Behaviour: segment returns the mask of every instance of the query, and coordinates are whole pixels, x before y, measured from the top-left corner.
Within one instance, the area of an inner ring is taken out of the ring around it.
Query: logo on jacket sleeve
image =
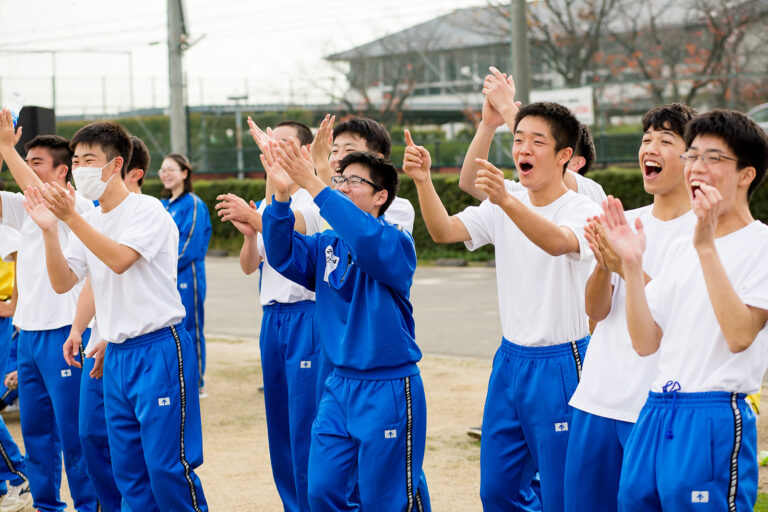
[[[334,255],[333,249],[330,245],[326,247],[325,252],[326,263],[324,275],[324,281],[329,283],[329,277],[330,273],[334,271],[337,267],[339,259],[338,257]]]

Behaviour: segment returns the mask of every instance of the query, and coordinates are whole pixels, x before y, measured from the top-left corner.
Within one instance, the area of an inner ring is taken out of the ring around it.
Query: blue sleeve
[[[315,197],[315,202],[320,208],[321,215],[350,249],[355,263],[361,270],[371,277],[394,289],[408,293],[411,285],[417,262],[414,242],[410,235],[394,226],[381,222],[371,215],[361,210],[348,198],[327,187]]]
[[[199,261],[204,259],[207,252],[211,234],[211,224],[209,212],[204,202],[196,196],[190,194],[189,205],[185,212],[180,218],[179,233],[180,231],[179,244],[179,252],[178,269],[186,268],[192,261]]]
[[[310,236],[303,235],[294,231],[295,218],[290,206],[290,201],[286,202],[275,201],[274,196],[271,203],[265,210],[262,217],[262,232],[267,259],[270,265],[282,275],[294,282],[310,290],[315,291],[315,275],[320,233]]]

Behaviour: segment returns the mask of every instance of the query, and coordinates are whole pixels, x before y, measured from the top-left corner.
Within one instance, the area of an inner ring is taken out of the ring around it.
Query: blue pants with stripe
[[[564,510],[563,485],[566,453],[573,410],[568,404],[580,378],[581,364],[590,337],[578,341],[543,347],[525,347],[503,339],[494,359],[484,410],[481,444],[481,476],[480,495],[485,511],[522,510],[519,492],[510,492],[530,483],[530,458],[540,474],[542,507],[547,512]]]
[[[315,301],[301,301],[296,303],[284,304],[280,303],[264,306],[260,335],[260,344],[268,438],[273,477],[285,511],[291,512],[310,511],[307,496],[307,475],[312,423],[316,415],[319,356],[320,351],[315,341],[314,330]]]
[[[13,403],[18,396],[18,389],[10,390],[4,385],[4,378],[7,371],[7,363],[14,343],[16,343],[18,332],[12,324],[12,317],[0,317],[0,409]]]
[[[85,358],[81,348],[81,359],[83,363],[80,391],[79,433],[86,464],[86,468],[102,509],[106,512],[119,512],[121,508],[122,497],[117,487],[112,468],[112,459],[110,453],[104,407],[103,378],[94,379],[89,375],[95,364],[94,358]]]
[[[745,395],[727,392],[667,393],[651,393],[627,442],[621,474],[619,492],[619,510],[636,512],[665,511],[752,511],[757,497],[758,476],[756,418],[755,413],[745,400]]]
[[[574,409],[566,458],[565,479],[565,511],[576,512],[587,510],[614,512],[618,510],[617,496],[625,446],[635,423],[616,420]]]
[[[204,332],[204,303],[206,295],[206,278],[204,261],[193,261],[183,269],[179,269],[177,285],[186,313],[183,324],[193,341],[196,354],[196,361],[199,378],[199,387],[203,387],[206,364],[206,346]]]
[[[326,380],[325,389],[313,427],[309,461],[309,499],[312,512],[350,511],[361,509],[367,512],[424,511],[430,510],[428,490],[422,469],[426,431],[426,405],[421,375],[389,380],[370,380],[342,377],[336,368]],[[356,474],[360,503],[349,503],[350,483]]]
[[[112,463],[116,483],[129,510],[140,512],[179,511],[208,511],[200,479],[194,471],[203,461],[201,420],[197,382],[198,378],[194,345],[186,330],[180,324],[127,340],[120,344],[110,343],[106,349],[104,375],[104,404]]]
[[[56,329],[43,331],[20,331],[18,345],[18,375],[21,428],[27,456],[27,474],[34,499],[34,507],[43,512],[61,511],[65,510],[65,503],[60,499],[59,490],[61,484],[62,452],[70,491],[76,509],[80,512],[97,510],[97,499],[87,473],[78,432],[79,394],[81,370],[67,365],[62,354],[62,347],[70,332],[70,325]],[[87,329],[82,338],[88,340],[90,333]]]

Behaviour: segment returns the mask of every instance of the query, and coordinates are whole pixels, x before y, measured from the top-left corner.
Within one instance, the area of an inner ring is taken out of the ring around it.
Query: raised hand
[[[598,247],[602,256],[606,268],[612,272],[616,273],[623,277],[623,273],[622,260],[614,248],[609,239],[601,222],[597,217],[596,230]]]
[[[333,138],[333,127],[336,117],[335,115],[326,114],[316,133],[310,148],[310,152],[312,159],[316,166],[321,162],[327,163],[330,155]]]
[[[603,258],[598,239],[597,228],[599,224],[599,217],[594,217],[587,220],[587,224],[584,226],[585,237],[595,257],[599,267],[604,270],[609,270]]]
[[[301,147],[292,140],[280,140],[277,146],[276,155],[277,163],[282,167],[291,179],[302,188],[307,188],[309,182],[315,179],[314,166],[309,151],[306,147]]]
[[[723,198],[719,191],[714,187],[705,184],[701,184],[694,194],[693,199],[691,203],[692,209],[697,218],[697,223],[694,230],[694,247],[701,248],[713,245],[719,216],[719,208]]]
[[[493,106],[487,96],[486,96],[483,103],[482,110],[482,117],[481,122],[486,125],[490,127],[495,129],[503,125],[505,121],[501,115]]]
[[[66,189],[57,183],[49,184],[45,184],[40,191],[50,211],[59,219],[66,222],[70,217],[76,213],[75,204],[76,200],[75,191],[71,183],[67,181],[67,187]]]
[[[416,182],[424,182],[430,180],[431,157],[428,151],[422,146],[417,146],[414,142],[410,132],[407,128],[405,131],[405,140],[407,145],[404,154],[403,171]]]
[[[269,144],[270,140],[274,140],[271,133],[271,130],[268,128],[266,133],[259,128],[255,123],[250,116],[246,119],[248,124],[250,133],[257,145],[263,153],[267,151]]]
[[[20,125],[14,133],[12,116],[9,110],[3,109],[0,113],[0,146],[15,146],[20,139],[22,132],[22,128]]]
[[[251,224],[251,216],[261,217],[257,210],[257,206],[252,200],[248,204],[241,198],[233,194],[229,193],[217,196],[217,198],[220,202],[214,205],[222,222],[230,222],[244,235],[248,236],[256,234],[256,230]]]
[[[475,181],[475,185],[478,190],[487,195],[490,202],[497,205],[501,205],[509,196],[504,183],[504,175],[502,171],[486,160],[476,157],[475,162],[480,166]]]
[[[623,268],[627,265],[642,265],[642,256],[646,247],[646,238],[641,220],[637,218],[635,222],[636,231],[629,226],[620,200],[609,195],[603,203],[603,214],[600,219],[609,242],[621,259]]]
[[[512,76],[507,77],[494,67],[490,67],[491,74],[487,75],[484,84],[482,92],[490,102],[494,109],[505,119],[511,115],[516,115],[518,103],[515,102],[515,86]]]
[[[23,204],[30,217],[43,231],[50,230],[56,230],[57,226],[58,220],[49,208],[38,188],[34,187],[29,187],[24,193],[25,199]]]

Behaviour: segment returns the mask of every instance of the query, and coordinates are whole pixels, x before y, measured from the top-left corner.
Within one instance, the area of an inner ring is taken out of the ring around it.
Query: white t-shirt
[[[594,257],[584,236],[583,228],[588,218],[600,213],[600,208],[590,200],[569,190],[549,205],[538,207],[531,205],[527,190],[510,193],[533,211],[559,225],[569,228],[579,240],[579,252],[555,257],[548,254],[528,239],[501,208],[485,200],[477,207],[469,207],[457,215],[468,230],[471,240],[465,243],[470,251],[489,243],[495,244],[495,252],[498,294],[503,334],[507,340],[524,346],[548,346],[581,339],[588,334],[588,323],[584,303],[584,291]]]
[[[606,198],[606,195],[601,185],[593,180],[568,169],[566,169],[566,172],[573,176],[576,182],[577,188],[576,192],[589,198],[600,206]],[[524,186],[518,182],[513,180],[505,180],[505,188],[510,192],[525,190]]]
[[[768,329],[764,327],[749,348],[739,353],[732,353],[728,348],[712,307],[698,256],[694,248],[691,235],[676,242],[669,250],[669,256],[660,274],[647,285],[646,294],[653,317],[663,332],[658,354],[658,372],[652,386],[653,391],[662,392],[667,382],[679,382],[681,392],[725,391],[752,394],[759,390],[768,359]],[[745,227],[715,240],[716,249],[730,281],[741,300],[747,305],[768,310],[768,267],[765,263],[765,257],[768,252],[768,227],[757,220]]]
[[[384,214],[385,221],[400,227],[412,234],[415,216],[415,211],[411,203],[406,199],[396,196]]]
[[[610,314],[598,323],[593,334],[585,358],[580,382],[570,402],[571,406],[592,414],[625,422],[635,422],[645,402],[657,369],[657,354],[642,358],[633,349],[627,326],[625,296],[626,291],[624,281],[615,273],[612,277],[613,291]],[[626,213],[629,224],[634,227],[635,219],[639,217],[642,221],[647,239],[647,248],[643,257],[643,270],[653,278],[659,275],[674,241],[691,235],[696,223],[696,217],[691,211],[671,221],[661,221],[652,215],[653,204]]]
[[[130,193],[119,205],[105,214],[99,207],[83,216],[97,231],[114,240],[137,251],[142,256],[122,274],[116,274],[91,252],[74,234],[70,235],[69,245],[64,253],[71,270],[82,280],[87,273],[93,287],[98,335],[102,339],[117,343],[176,324],[184,318],[185,312],[176,286],[179,230],[170,215],[155,197]]]
[[[257,233],[257,245],[259,253],[263,260],[261,288],[260,299],[262,306],[277,302],[285,304],[308,300],[315,300],[315,293],[282,276],[268,263],[262,234]],[[291,210],[300,211],[304,218],[306,227],[306,234],[311,235],[323,230],[324,222],[320,215],[319,210],[312,197],[306,190],[300,189],[291,196]],[[266,207],[266,202],[262,202],[259,208],[259,213],[263,213]]]
[[[77,284],[71,291],[58,295],[52,288],[47,269],[43,236],[42,232],[35,222],[30,218],[23,206],[24,194],[1,191],[0,196],[2,200],[2,220],[4,224],[18,231],[20,235],[20,244],[16,264],[18,295],[18,301],[13,324],[22,330],[50,330],[70,325],[74,318],[77,301],[83,284]],[[59,240],[63,251],[68,247],[70,230],[63,222],[58,222]],[[83,198],[78,194],[76,198],[76,210],[82,214],[93,209],[93,203]]]
[[[20,243],[20,235],[17,230],[5,225],[0,224],[0,258],[5,262],[13,262],[12,254],[18,251]]]

